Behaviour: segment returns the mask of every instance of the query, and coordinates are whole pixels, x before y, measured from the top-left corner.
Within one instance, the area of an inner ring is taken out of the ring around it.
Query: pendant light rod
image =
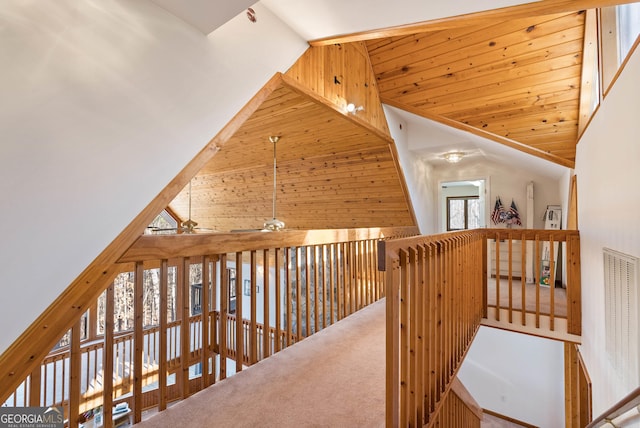
[[[280,136],[270,136],[269,140],[273,145],[273,196],[272,215],[272,219],[264,223],[263,230],[266,231],[278,231],[284,229],[285,225],[283,221],[277,220],[276,215],[276,208],[277,186],[277,167],[276,144],[280,140]]]
[[[276,144],[279,140],[280,136],[272,136],[268,139],[273,143],[273,191],[272,214],[272,218],[275,219],[276,217],[276,207],[277,185],[277,176],[276,178],[277,171],[277,167]]]

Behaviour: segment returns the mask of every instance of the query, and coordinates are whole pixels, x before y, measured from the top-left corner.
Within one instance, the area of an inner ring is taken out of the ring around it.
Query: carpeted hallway
[[[288,348],[193,396],[172,406],[165,411],[154,415],[137,425],[142,428],[153,427],[332,427],[383,427],[385,420],[385,300],[380,300],[293,346]]]

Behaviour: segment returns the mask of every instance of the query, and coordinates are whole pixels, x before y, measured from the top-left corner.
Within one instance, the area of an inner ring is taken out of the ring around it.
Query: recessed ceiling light
[[[444,154],[443,156],[446,161],[450,163],[457,163],[463,158],[465,154],[464,152],[455,151],[453,152],[449,152]]]

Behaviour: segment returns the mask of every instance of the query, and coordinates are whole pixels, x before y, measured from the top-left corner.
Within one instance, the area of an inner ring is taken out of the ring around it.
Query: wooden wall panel
[[[412,226],[416,223],[402,174],[396,162],[395,148],[387,130],[377,128],[357,114],[345,114],[336,103],[348,80],[343,77],[340,86],[326,80],[309,80],[308,84],[324,93],[331,93],[334,98],[328,99],[299,84],[299,80],[282,76],[282,82],[192,180],[190,191],[188,185],[170,204],[169,208],[183,219],[187,219],[191,200],[191,218],[204,228],[225,232],[235,230],[261,229],[265,221],[272,219],[273,203],[273,144],[268,138],[275,135],[281,137],[276,144],[277,171],[276,217],[285,223],[287,229],[324,229],[370,227]],[[330,71],[342,67],[351,70],[342,47],[328,47],[306,55],[300,61],[300,68],[318,64],[320,56]],[[346,48],[362,62],[364,45]],[[367,90],[368,96],[382,112],[376,92]],[[362,80],[367,74],[365,68],[360,66]],[[341,87],[330,91],[325,89],[328,85]],[[356,82],[351,92],[362,89]],[[348,75],[359,75],[354,70]]]
[[[354,113],[389,135],[387,122],[381,105],[376,81],[366,48],[363,42],[339,44],[317,47],[311,47],[285,74],[342,108],[346,108],[347,103],[351,102],[364,108]]]

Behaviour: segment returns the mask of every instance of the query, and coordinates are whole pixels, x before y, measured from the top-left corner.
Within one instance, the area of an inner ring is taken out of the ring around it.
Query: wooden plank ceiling
[[[330,102],[348,86],[377,91],[382,102],[450,125],[455,124],[516,144],[563,165],[573,165],[577,141],[585,22],[585,12],[549,13],[539,16],[517,14],[511,19],[501,14],[499,19],[463,20],[455,25],[416,25],[414,34],[407,25],[397,31],[375,32],[371,38],[363,37],[362,55],[371,57],[365,62],[373,71],[371,81],[358,80],[369,72],[355,65],[355,56],[329,64],[330,71],[317,69],[326,59],[311,67],[300,63],[307,73],[319,73],[325,93],[313,91],[284,80],[192,180],[191,217],[201,227],[221,231],[258,229],[272,217],[273,167],[273,145],[268,138],[273,135],[282,137],[277,144],[277,218],[285,222],[287,229],[313,229],[409,226],[416,224],[403,179],[394,160],[393,142],[384,130],[346,114]],[[189,219],[189,192],[187,186],[168,206],[183,220]],[[314,46],[333,46],[331,53],[301,58],[331,58],[349,51],[346,43],[328,45],[321,42]],[[334,77],[336,64],[344,65],[346,76]]]
[[[415,225],[408,198],[394,160],[392,139],[384,133],[353,116],[344,113],[302,88],[292,86],[284,81],[276,88],[191,181],[191,218],[197,222],[199,227],[222,231],[261,229],[264,222],[272,218],[273,184],[273,145],[269,140],[269,136],[280,136],[277,146],[277,182],[276,217],[286,223],[286,229],[316,229],[403,226]],[[170,203],[169,208],[185,221],[189,215],[189,188],[188,186]]]
[[[585,12],[575,12],[486,22],[429,31],[406,34],[407,29],[403,28],[403,35],[370,39],[366,43],[378,84],[381,100],[385,103],[437,120],[442,118],[469,126],[480,131],[509,139],[565,160],[574,161],[578,132]]]

